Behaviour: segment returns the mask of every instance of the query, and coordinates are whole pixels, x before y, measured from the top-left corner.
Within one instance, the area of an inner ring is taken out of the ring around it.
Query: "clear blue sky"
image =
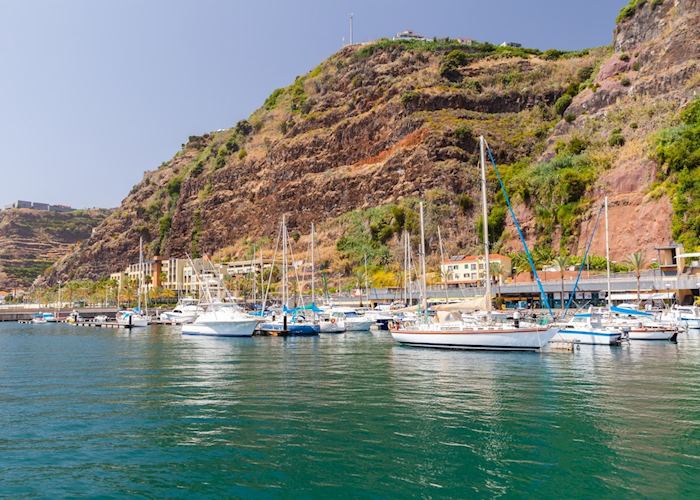
[[[247,0],[0,0],[0,205],[18,198],[84,207],[115,207],[144,173],[170,158],[190,135],[230,126],[256,109],[273,89],[287,84],[339,49],[348,32],[348,14],[355,13],[355,41],[391,36],[402,29],[412,29],[428,36],[465,36],[493,42],[516,41],[532,47],[574,49],[610,44],[616,13],[628,0],[589,0],[583,3],[558,0],[417,0],[395,1],[369,0]]]

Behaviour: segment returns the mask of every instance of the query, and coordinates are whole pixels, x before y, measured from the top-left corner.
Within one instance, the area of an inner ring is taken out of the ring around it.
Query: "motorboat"
[[[299,314],[292,310],[280,315],[274,314],[271,319],[260,324],[259,329],[264,332],[273,333],[278,333],[296,336],[317,336],[321,331],[320,323],[311,322],[306,320],[304,314]]]
[[[197,317],[204,312],[204,308],[199,305],[199,301],[191,297],[186,297],[179,300],[173,310],[160,313],[160,320],[174,324],[185,324],[194,322]]]
[[[208,305],[203,313],[199,314],[193,322],[182,325],[182,335],[189,335],[231,337],[251,337],[261,319],[260,318],[246,313],[234,303],[228,303],[218,302]]]
[[[319,315],[319,320],[318,322],[320,330],[320,333],[342,333],[346,331],[346,328],[344,315],[340,314],[335,314],[323,313]]]
[[[602,345],[619,345],[626,336],[621,328],[608,326],[603,321],[603,314],[596,313],[591,310],[587,313],[583,313],[575,314],[557,333],[557,338],[565,342],[581,344]]]
[[[608,323],[613,326],[619,328],[627,333],[630,340],[650,340],[675,341],[679,332],[679,327],[675,321],[665,321],[653,313],[648,311],[640,311],[629,306],[625,307],[621,306],[611,306],[607,318]]]
[[[379,330],[389,330],[389,325],[395,318],[395,316],[389,312],[388,308],[378,306],[374,309],[368,310],[363,313],[365,318],[372,320]]]
[[[669,317],[679,322],[681,326],[691,330],[700,330],[700,306],[690,306],[674,305],[668,313],[667,313]]]
[[[31,322],[34,324],[43,324],[47,323],[56,322],[56,319],[53,313],[37,313],[32,316]]]
[[[371,326],[375,324],[375,320],[371,317],[367,317],[361,314],[355,309],[351,307],[332,307],[330,310],[331,315],[343,320],[345,324],[346,331],[370,331]]]
[[[127,328],[139,328],[148,326],[149,318],[145,315],[142,312],[138,307],[133,309],[119,311],[116,315],[116,322],[120,327]]]

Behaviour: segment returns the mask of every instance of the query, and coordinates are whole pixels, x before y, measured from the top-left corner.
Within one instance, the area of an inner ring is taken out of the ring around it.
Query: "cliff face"
[[[0,212],[0,289],[4,290],[29,287],[35,278],[71,250],[74,244],[89,237],[93,228],[100,224],[109,215],[107,210],[73,211],[64,213],[48,212],[26,209],[12,209]]]
[[[433,215],[440,218],[450,251],[475,245],[478,210],[471,201],[478,199],[477,136],[484,134],[511,179],[556,155],[577,136],[585,135],[588,175],[572,210],[577,227],[585,229],[596,199],[606,191],[613,196],[613,218],[633,213],[650,223],[645,246],[668,240],[669,202],[663,198],[650,199],[645,193],[657,167],[648,157],[648,136],[669,122],[674,112],[697,90],[698,4],[697,0],[648,2],[620,22],[615,34],[615,50],[598,49],[572,54],[495,47],[481,44],[465,46],[452,42],[381,42],[345,48],[288,87],[274,92],[257,112],[228,130],[191,138],[173,158],[145,176],[113,214],[97,227],[93,235],[46,274],[47,281],[70,277],[98,277],[136,260],[139,235],[146,237],[149,253],[167,256],[213,253],[247,240],[274,237],[282,213],[287,213],[291,231],[306,232],[313,221],[329,239],[342,237],[348,231],[343,213],[420,197],[433,200]],[[528,192],[513,196],[531,241],[537,242],[545,228],[551,238],[541,243],[578,249],[578,238],[562,239],[573,220],[554,214],[550,227],[544,226],[538,199]],[[621,255],[638,242],[638,234],[623,235],[621,229],[613,250]],[[507,229],[498,244],[504,248],[516,247]],[[624,135],[624,144],[609,145],[613,134]],[[494,185],[493,202],[500,202]]]

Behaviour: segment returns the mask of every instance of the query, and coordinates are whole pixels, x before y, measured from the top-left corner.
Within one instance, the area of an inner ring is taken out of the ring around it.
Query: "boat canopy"
[[[624,308],[617,306],[612,306],[610,311],[620,314],[632,315],[643,316],[653,316],[653,314],[648,312],[640,311],[632,309]]]

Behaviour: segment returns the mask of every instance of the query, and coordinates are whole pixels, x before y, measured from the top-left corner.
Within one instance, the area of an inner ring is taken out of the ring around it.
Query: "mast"
[[[609,307],[612,306],[611,289],[611,279],[610,258],[609,237],[608,214],[608,198],[606,195],[604,199],[605,223],[605,234],[606,256],[607,285],[607,302]]]
[[[491,312],[491,288],[489,244],[488,221],[487,195],[486,186],[485,161],[485,141],[483,136],[480,136],[480,155],[481,177],[482,199],[482,209],[483,231],[485,258],[485,282],[486,308],[487,312]]]
[[[445,261],[443,245],[441,234],[440,226],[437,227],[438,234],[440,253],[441,261],[440,270],[441,278],[445,294],[445,302],[448,303],[448,294],[445,273],[442,272],[442,266]]]
[[[407,232],[407,271],[408,289],[409,305],[412,305],[413,301],[413,293],[412,270],[412,265],[413,267],[412,258],[412,251],[410,234],[411,233]]]
[[[257,299],[257,270],[255,265],[255,261],[257,254],[257,250],[254,244],[253,247],[253,254],[251,259],[252,281],[253,305],[255,306]]]
[[[286,214],[283,214],[282,225],[282,248],[283,252],[282,259],[282,304],[284,309],[288,308],[288,295],[287,282],[288,284],[287,273],[288,260],[287,253],[287,235],[286,218]]]
[[[427,318],[427,297],[426,274],[425,249],[424,217],[423,201],[420,201],[420,221],[421,243],[421,253],[420,257],[421,273],[421,305],[424,314]]]
[[[315,249],[314,241],[315,237],[315,227],[312,221],[311,228],[311,303],[315,305],[315,257],[314,253]]]
[[[365,289],[367,304],[369,305],[370,298],[368,276],[367,260],[367,256],[365,252],[364,259],[364,267]]]
[[[139,246],[139,286],[137,302],[138,306],[139,311],[141,308],[141,295],[143,291],[144,272],[143,259],[143,238],[141,235]]]

